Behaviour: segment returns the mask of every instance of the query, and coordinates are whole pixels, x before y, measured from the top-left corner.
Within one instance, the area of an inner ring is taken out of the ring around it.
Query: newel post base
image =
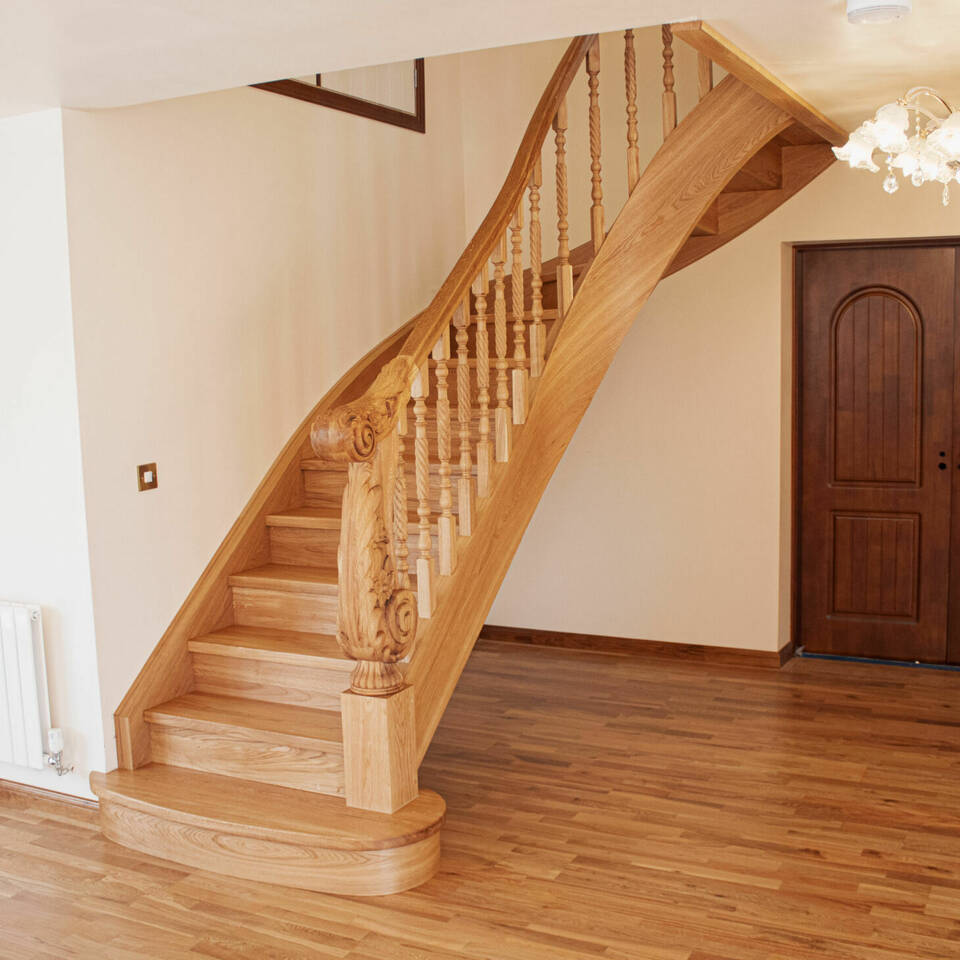
[[[408,685],[397,692],[386,696],[364,696],[348,690],[341,694],[345,784],[345,797],[347,806],[385,813],[394,813],[417,797],[419,792],[417,772],[414,715],[414,689]]]

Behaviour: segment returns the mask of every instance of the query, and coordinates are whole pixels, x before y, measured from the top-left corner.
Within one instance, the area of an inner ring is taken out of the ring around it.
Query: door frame
[[[960,422],[956,420],[960,405],[960,331],[956,326],[960,317],[960,236],[873,239],[865,240],[796,242],[790,245],[791,285],[791,374],[790,479],[790,648],[795,650],[800,648],[801,611],[799,582],[801,552],[800,535],[802,478],[800,445],[802,418],[800,382],[802,357],[801,313],[802,309],[802,253],[812,250],[832,250],[952,247],[957,250],[955,273],[955,307],[954,434],[960,434]],[[948,563],[947,664],[960,664],[960,635],[954,637],[953,624],[960,621],[960,566],[953,564],[952,550]],[[953,487],[955,494],[960,486],[960,479],[954,471]]]

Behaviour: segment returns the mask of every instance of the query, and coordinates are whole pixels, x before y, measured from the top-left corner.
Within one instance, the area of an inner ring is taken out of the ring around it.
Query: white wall
[[[521,545],[487,622],[507,625],[669,641],[775,650],[789,638],[791,283],[784,245],[805,241],[960,235],[960,190],[954,189],[954,205],[942,208],[939,187],[903,188],[890,198],[881,190],[880,177],[835,165],[796,197],[735,241],[659,285],[632,328],[554,476]]]
[[[65,754],[79,771],[59,779],[52,770],[36,771],[0,763],[0,778],[92,797],[85,780],[91,769],[103,769],[104,761],[84,499],[70,295],[61,116],[59,109],[0,120],[0,471],[0,599],[41,604],[53,722],[65,730]]]
[[[81,426],[104,725],[112,730],[111,714],[275,456],[316,401],[363,353],[427,304],[464,246],[458,57],[427,61],[427,135],[423,135],[250,88],[103,112],[65,111],[66,169]],[[156,491],[137,493],[135,466],[156,460],[160,485]]]

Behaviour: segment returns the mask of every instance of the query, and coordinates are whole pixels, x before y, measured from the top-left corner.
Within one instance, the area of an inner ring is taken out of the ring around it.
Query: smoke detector
[[[912,0],[847,0],[847,17],[849,22],[854,24],[869,23],[887,23],[900,19],[910,13],[912,8]]]

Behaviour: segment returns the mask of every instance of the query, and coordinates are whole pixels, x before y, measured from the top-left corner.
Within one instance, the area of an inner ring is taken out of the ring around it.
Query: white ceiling
[[[53,0],[51,0],[0,0],[0,116],[56,105],[84,108],[119,106],[322,71],[571,35],[703,17],[837,121],[851,127],[880,104],[919,82],[934,85],[960,105],[960,2],[956,0],[915,0],[911,17],[894,25],[854,27],[846,23],[843,0]]]

